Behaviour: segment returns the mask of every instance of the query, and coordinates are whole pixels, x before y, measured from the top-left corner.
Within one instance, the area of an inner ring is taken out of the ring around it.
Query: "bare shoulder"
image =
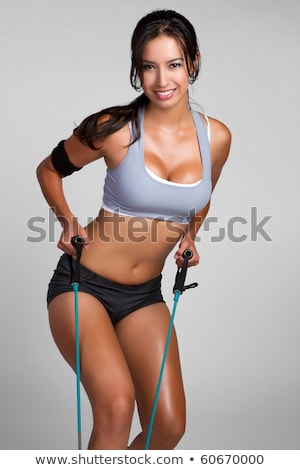
[[[228,127],[222,122],[214,118],[209,118],[211,133],[211,145],[212,155],[213,159],[222,160],[219,162],[224,164],[228,157],[231,143],[231,133]]]
[[[125,150],[130,142],[130,133],[128,125],[126,125],[114,133],[109,135],[105,138],[96,140],[93,143],[96,149],[92,149],[87,145],[83,144],[77,136],[73,134],[65,142],[65,147],[68,155],[72,163],[73,163],[77,166],[83,166],[102,157],[104,157],[108,166],[115,166],[124,156]],[[104,124],[110,119],[110,115],[102,115],[97,121],[99,125]]]
[[[212,171],[212,178],[213,188],[214,188],[218,180],[221,173],[222,169],[226,162],[228,158],[231,144],[231,133],[229,129],[225,124],[218,120],[214,118],[209,117],[210,129],[210,135],[211,133],[210,142],[211,151]]]
[[[75,131],[69,138],[65,140],[64,145],[66,151],[71,162],[76,166],[81,167],[90,163],[100,158],[103,154],[103,142],[99,140],[94,143],[95,148],[90,148],[87,144],[83,143]],[[107,116],[101,116],[101,121],[99,118],[98,123],[101,124],[108,120],[110,118]]]
[[[104,157],[108,166],[113,167],[117,166],[120,162],[125,156],[128,150],[130,144],[131,138],[131,134],[129,124],[125,123],[123,127],[109,135],[99,144],[101,144],[102,154]],[[102,116],[100,124],[109,120],[110,116],[108,115],[106,116]]]

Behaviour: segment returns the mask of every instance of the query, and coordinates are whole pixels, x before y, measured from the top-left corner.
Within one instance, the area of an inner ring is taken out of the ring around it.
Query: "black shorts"
[[[116,283],[98,275],[82,265],[80,265],[80,282],[78,288],[79,292],[85,292],[97,298],[103,305],[106,309],[111,319],[112,323],[116,323],[130,313],[143,307],[160,302],[164,302],[161,291],[161,275],[144,283],[137,285],[131,285]],[[47,298],[48,306],[53,298],[60,294],[73,291],[71,283],[71,276],[69,259],[68,255],[63,254],[58,263],[57,267],[49,284]]]

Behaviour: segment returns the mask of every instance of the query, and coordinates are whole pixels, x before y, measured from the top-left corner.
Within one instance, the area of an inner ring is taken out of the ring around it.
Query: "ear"
[[[194,71],[198,70],[199,66],[200,66],[201,56],[200,52],[198,51],[196,54],[195,58],[193,62],[193,69]]]

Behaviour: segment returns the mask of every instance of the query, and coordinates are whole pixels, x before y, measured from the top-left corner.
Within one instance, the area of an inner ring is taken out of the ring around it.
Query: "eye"
[[[182,67],[182,63],[177,62],[175,63],[170,64],[170,68],[173,69],[177,68]]]
[[[143,64],[143,70],[150,70],[154,68],[155,67],[151,64]]]

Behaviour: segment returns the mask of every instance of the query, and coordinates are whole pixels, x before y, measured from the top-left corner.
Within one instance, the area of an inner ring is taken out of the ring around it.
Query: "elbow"
[[[41,163],[37,166],[36,171],[36,175],[37,179],[39,179],[41,164]]]
[[[36,171],[36,176],[38,181],[40,182],[41,176],[41,166],[42,164],[41,163],[37,166]]]
[[[50,176],[50,172],[54,172],[53,171],[51,164],[51,157],[46,157],[45,159],[40,162],[36,169],[36,176],[39,183],[41,184],[41,183],[44,179],[46,174]]]
[[[37,166],[36,171],[36,176],[39,183],[41,184],[42,181],[45,168],[45,161],[43,161]]]

